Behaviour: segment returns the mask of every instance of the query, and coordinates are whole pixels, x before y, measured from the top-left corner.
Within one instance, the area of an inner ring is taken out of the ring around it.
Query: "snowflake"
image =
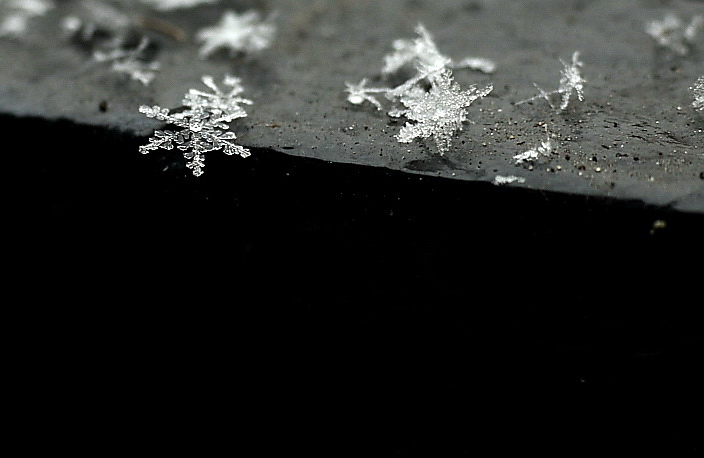
[[[462,125],[467,119],[467,108],[472,102],[489,94],[493,88],[491,85],[479,91],[473,84],[467,91],[461,90],[460,86],[453,81],[452,72],[447,68],[440,76],[433,79],[433,84],[427,93],[412,92],[401,98],[401,102],[407,109],[396,112],[416,123],[406,123],[397,136],[398,142],[409,143],[418,138],[426,139],[433,136],[440,155],[449,150],[452,142],[452,138],[458,130],[462,130]]]
[[[149,5],[160,11],[170,11],[178,9],[189,8],[200,5],[205,4],[213,4],[218,2],[220,0],[141,0],[142,3]]]
[[[9,10],[8,14],[1,19],[0,24],[0,37],[4,36],[9,37],[18,38],[26,34],[29,28],[29,22],[32,18],[45,15],[50,10],[56,6],[52,0],[9,0],[1,3],[5,3],[1,6]]]
[[[545,141],[541,141],[539,145],[531,149],[520,154],[514,156],[515,161],[516,159],[516,164],[521,164],[525,162],[530,162],[535,160],[543,156],[548,156],[554,151],[554,147],[550,138],[550,135],[547,129],[547,125],[545,125],[545,129],[547,137]]]
[[[244,158],[250,156],[250,150],[232,142],[237,136],[229,130],[228,122],[238,118],[246,117],[247,113],[238,105],[242,103],[251,105],[253,101],[238,96],[243,90],[240,79],[229,75],[224,78],[224,85],[232,87],[228,93],[219,89],[211,76],[206,75],[202,77],[203,83],[211,89],[213,93],[192,89],[185,95],[182,103],[188,109],[174,114],[168,109],[157,106],[140,106],[139,111],[147,116],[181,128],[179,131],[165,130],[157,130],[147,144],[139,147],[140,152],[144,154],[157,149],[172,150],[174,147],[184,152],[183,157],[188,161],[186,165],[196,177],[202,175],[204,166],[204,153],[221,149],[227,155],[237,154]]]
[[[142,38],[136,49],[132,50],[124,50],[120,48],[114,49],[109,52],[97,51],[93,53],[93,59],[98,62],[112,62],[112,70],[117,72],[129,74],[132,79],[139,81],[146,86],[153,80],[156,75],[156,71],[160,70],[160,64],[157,62],[142,62],[138,57],[147,47],[150,41],[146,38]]]
[[[366,77],[356,84],[346,82],[347,101],[358,106],[368,101],[380,111],[384,108],[378,96],[382,95],[393,104],[387,113],[392,117],[404,117],[412,122],[407,122],[396,137],[399,142],[409,143],[417,139],[427,139],[433,136],[438,152],[442,155],[450,149],[453,136],[463,127],[463,123],[467,121],[467,108],[474,101],[487,95],[494,89],[491,84],[481,90],[473,85],[464,92],[452,77],[452,68],[471,68],[490,73],[495,69],[495,64],[487,59],[470,57],[456,63],[440,53],[431,35],[421,23],[416,28],[417,38],[410,40],[402,39],[393,41],[393,52],[385,56],[381,73],[385,77],[406,67],[411,67],[416,70],[414,75],[396,87],[368,87]]]
[[[206,58],[220,48],[229,48],[231,56],[241,52],[249,53],[260,51],[268,47],[273,39],[276,29],[271,17],[262,21],[259,12],[250,10],[241,14],[231,11],[226,11],[217,25],[199,30],[196,36],[197,41],[204,43],[199,51],[201,57]]]
[[[645,29],[646,33],[652,37],[660,47],[669,49],[682,56],[689,55],[691,45],[693,44],[699,29],[704,25],[704,16],[698,15],[693,17],[689,24],[685,24],[679,17],[673,14],[668,14],[661,20],[655,20],[648,23]]]
[[[554,110],[555,106],[551,97],[557,94],[561,95],[561,102],[559,108],[559,112],[564,110],[568,107],[573,91],[581,102],[585,99],[583,93],[584,85],[587,81],[582,76],[580,70],[584,63],[579,60],[579,52],[574,52],[572,56],[572,60],[569,64],[560,59],[560,61],[563,65],[560,82],[558,89],[548,92],[544,90],[534,83],[540,94],[525,100],[520,101],[515,104],[518,105],[540,98],[545,99]]]
[[[700,111],[704,110],[704,74],[698,78],[696,83],[695,83],[694,87],[690,88],[694,95],[694,99],[692,103],[695,109],[700,110]]]

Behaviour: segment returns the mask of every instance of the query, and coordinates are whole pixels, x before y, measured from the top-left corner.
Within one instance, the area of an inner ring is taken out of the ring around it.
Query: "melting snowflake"
[[[261,51],[270,45],[276,32],[276,28],[272,21],[273,15],[263,21],[257,11],[251,10],[241,14],[231,11],[226,11],[217,25],[201,29],[196,36],[196,40],[204,43],[199,51],[201,58],[206,58],[219,49],[224,48],[229,49],[230,55],[234,55],[240,52],[249,53]]]
[[[695,109],[702,111],[704,110],[704,74],[697,79],[697,81],[691,89],[694,95],[694,99],[692,103]]]
[[[554,147],[550,138],[550,135],[545,125],[545,129],[547,137],[545,141],[541,141],[540,144],[531,149],[520,154],[514,156],[515,161],[516,159],[516,164],[521,164],[525,162],[529,162],[534,161],[543,156],[548,156],[554,151]]]
[[[139,59],[139,55],[147,48],[149,41],[147,38],[143,38],[134,50],[125,50],[120,48],[114,49],[108,52],[98,51],[94,52],[93,57],[96,62],[112,62],[112,70],[118,72],[127,74],[133,79],[139,81],[146,86],[153,80],[157,72],[160,68],[159,62],[145,62]]]
[[[496,185],[503,185],[515,183],[525,183],[525,178],[517,176],[512,175],[506,176],[497,175],[492,182]]]
[[[695,15],[687,25],[677,16],[673,14],[668,14],[661,20],[655,20],[648,23],[645,29],[646,33],[652,37],[660,47],[667,48],[680,55],[685,56],[689,54],[692,45],[700,28],[704,25],[704,16],[700,15]]]
[[[488,59],[476,58],[467,58],[457,63],[440,53],[432,37],[421,23],[416,28],[417,38],[410,40],[397,40],[393,42],[393,52],[385,56],[381,72],[385,77],[405,67],[411,67],[416,71],[413,76],[396,87],[368,87],[366,77],[358,84],[346,82],[347,101],[358,106],[368,101],[379,110],[383,110],[383,106],[379,98],[380,94],[392,103],[387,114],[392,117],[404,117],[409,120],[396,136],[398,142],[409,143],[417,139],[427,139],[433,136],[438,152],[442,155],[449,150],[454,136],[467,120],[467,109],[472,102],[489,94],[493,89],[492,84],[480,89],[473,85],[467,90],[463,90],[453,81],[452,68],[472,68],[487,72],[492,72],[496,65]]]
[[[563,65],[559,88],[553,91],[547,92],[534,83],[535,87],[539,90],[540,94],[525,100],[517,102],[516,105],[522,104],[540,98],[545,99],[552,108],[556,108],[552,99],[553,95],[561,95],[561,102],[559,108],[559,112],[564,110],[568,107],[573,91],[581,102],[585,99],[583,93],[584,85],[587,81],[582,77],[580,69],[584,64],[579,59],[579,52],[574,52],[572,56],[572,60],[570,64],[560,60]]]
[[[244,158],[250,156],[250,150],[232,142],[237,136],[229,130],[228,123],[235,119],[248,116],[240,104],[252,105],[252,101],[238,96],[243,90],[240,78],[225,76],[223,84],[232,88],[227,92],[222,91],[215,83],[211,76],[206,75],[202,77],[203,83],[211,89],[213,93],[192,89],[185,95],[182,103],[188,109],[174,114],[168,109],[157,106],[140,106],[139,111],[147,116],[181,128],[177,131],[167,130],[157,130],[146,145],[140,146],[139,151],[144,154],[157,149],[170,150],[174,148],[181,150],[189,168],[196,177],[203,174],[205,154],[210,151],[221,150],[228,155],[237,154]]]

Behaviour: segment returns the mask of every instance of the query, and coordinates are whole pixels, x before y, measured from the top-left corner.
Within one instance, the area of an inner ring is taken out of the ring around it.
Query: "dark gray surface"
[[[146,87],[100,64],[89,65],[89,49],[67,38],[60,29],[60,18],[74,13],[78,2],[63,1],[47,15],[34,20],[35,27],[23,40],[0,39],[0,113],[71,121],[114,129],[145,138],[161,125],[137,112],[141,104],[176,108],[189,88],[203,88],[199,78],[206,73],[218,79],[227,72],[242,77],[247,97],[254,101],[246,117],[231,124],[242,146],[269,148],[290,155],[382,167],[461,180],[493,181],[496,176],[516,175],[526,180],[509,186],[640,201],[689,212],[704,213],[704,113],[693,110],[690,87],[704,71],[704,32],[685,58],[659,48],[645,32],[645,24],[672,12],[685,18],[704,13],[702,1],[686,0],[664,2],[652,0],[572,0],[376,1],[316,0],[249,2],[223,0],[218,4],[160,14],[145,7],[129,9],[139,33],[149,36],[155,45],[155,58],[163,67],[152,84]],[[440,51],[453,58],[480,56],[495,60],[499,67],[493,75],[457,69],[454,76],[461,85],[494,83],[494,92],[468,109],[471,122],[457,137],[451,151],[442,157],[435,155],[433,142],[401,144],[393,138],[402,125],[370,105],[354,106],[345,101],[344,81],[357,82],[365,77],[386,86],[379,71],[394,39],[415,37],[414,28],[421,21],[434,36]],[[240,12],[253,7],[265,13],[277,11],[278,32],[272,47],[258,55],[233,57],[222,51],[203,61],[193,37],[198,29],[214,24],[228,7]],[[580,51],[586,83],[584,102],[573,101],[565,113],[557,113],[542,101],[517,106],[513,104],[536,94],[533,82],[548,90],[558,88],[561,59],[568,60],[574,51]],[[529,166],[516,164],[513,158],[544,139],[543,122],[559,143],[556,153]],[[143,17],[157,18],[185,32],[184,39],[139,26]]]

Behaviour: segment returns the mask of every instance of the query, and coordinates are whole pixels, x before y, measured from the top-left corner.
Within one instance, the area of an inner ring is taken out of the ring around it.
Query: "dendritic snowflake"
[[[151,83],[160,67],[159,62],[147,62],[140,60],[140,55],[147,47],[150,41],[146,38],[143,38],[135,49],[131,50],[125,50],[121,48],[114,49],[108,52],[102,51],[95,51],[92,58],[97,62],[112,62],[112,70],[116,72],[128,74],[133,80],[139,81],[145,86]]]
[[[704,16],[700,15],[695,15],[687,25],[684,21],[674,14],[667,14],[662,20],[653,20],[647,24],[645,30],[647,34],[651,36],[660,47],[668,49],[682,56],[687,56],[691,51],[691,47],[694,42],[700,28],[704,27]]]
[[[427,139],[433,136],[438,152],[442,155],[449,150],[454,136],[467,120],[467,109],[472,102],[489,94],[493,89],[492,84],[480,89],[473,85],[467,90],[463,90],[453,79],[452,68],[471,68],[489,73],[495,69],[495,64],[487,59],[472,57],[464,59],[457,63],[440,53],[431,35],[421,23],[416,28],[417,38],[410,40],[402,39],[393,42],[393,52],[385,56],[381,72],[385,77],[405,67],[412,67],[416,71],[412,77],[396,87],[369,87],[367,78],[362,79],[358,84],[346,82],[347,102],[357,105],[369,102],[379,110],[384,109],[379,96],[383,95],[392,105],[388,110],[388,115],[394,117],[404,117],[409,120],[396,136],[398,142],[409,143],[417,139]]]
[[[697,79],[695,85],[691,89],[693,93],[694,97],[692,104],[696,110],[704,111],[704,74]]]
[[[579,52],[573,52],[571,63],[567,63],[561,60],[562,66],[559,88],[553,91],[547,92],[534,83],[540,94],[530,98],[517,102],[516,106],[540,98],[545,99],[554,110],[555,105],[552,99],[552,95],[560,95],[561,101],[558,110],[563,111],[568,107],[573,91],[581,102],[585,99],[583,93],[584,85],[587,81],[582,77],[580,69],[584,64],[579,59]]]
[[[258,12],[252,9],[241,14],[228,10],[223,15],[219,23],[214,26],[200,29],[196,36],[196,40],[203,43],[199,51],[201,58],[206,58],[219,49],[224,48],[229,50],[230,55],[235,55],[240,52],[249,53],[257,52],[269,47],[276,33],[276,28],[273,22],[273,15],[263,20]]]
[[[211,89],[212,93],[190,88],[182,102],[187,109],[174,114],[168,109],[157,106],[140,106],[139,111],[147,116],[181,128],[177,131],[169,130],[157,130],[147,144],[139,147],[140,152],[144,154],[157,149],[170,150],[174,148],[181,150],[189,168],[196,177],[203,174],[205,154],[210,151],[221,150],[228,155],[237,154],[244,158],[250,156],[250,150],[232,142],[237,136],[229,130],[228,123],[235,119],[248,116],[240,104],[252,105],[252,101],[239,96],[243,91],[240,79],[229,75],[224,78],[223,85],[231,87],[228,92],[222,91],[215,83],[211,76],[202,76],[203,83]]]
[[[3,16],[0,20],[0,37],[4,37],[19,38],[26,34],[29,28],[29,23],[31,19],[38,16],[42,16],[55,7],[53,0],[7,0],[3,2],[0,2],[0,6],[3,10]]]

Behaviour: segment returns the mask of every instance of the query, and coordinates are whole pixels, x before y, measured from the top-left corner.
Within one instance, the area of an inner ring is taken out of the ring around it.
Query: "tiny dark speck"
[[[99,103],[99,110],[102,112],[106,112],[108,109],[108,102],[105,100],[104,100]]]

